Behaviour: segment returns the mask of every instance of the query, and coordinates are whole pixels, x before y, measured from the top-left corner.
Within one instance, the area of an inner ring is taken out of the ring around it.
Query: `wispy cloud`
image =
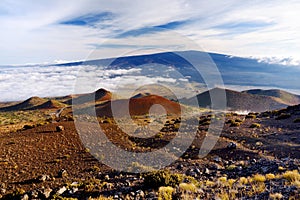
[[[73,2],[62,0],[57,0],[38,2],[30,0],[18,1],[0,1],[0,22],[1,26],[0,41],[0,49],[1,53],[0,64],[18,64],[52,62],[56,60],[71,60],[86,59],[96,46],[108,41],[112,44],[103,56],[114,56],[113,47],[120,49],[121,44],[124,51],[131,51],[146,46],[139,41],[134,43],[134,39],[159,34],[164,31],[172,30],[188,38],[208,51],[219,52],[239,56],[298,57],[298,51],[300,47],[300,26],[297,20],[300,7],[300,2],[295,0],[285,2],[277,0],[273,1],[243,1],[233,0],[221,2],[216,0],[208,1],[163,0],[155,1],[126,1],[122,0],[114,1],[80,0]],[[165,40],[158,41],[161,46],[170,45],[171,41]]]
[[[287,57],[260,57],[256,58],[259,61],[257,62],[261,62],[271,64],[276,64],[288,66],[295,66],[300,67],[300,60],[296,58],[290,57],[285,58]]]

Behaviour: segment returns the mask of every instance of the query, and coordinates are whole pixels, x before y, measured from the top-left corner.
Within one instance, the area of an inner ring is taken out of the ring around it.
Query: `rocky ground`
[[[41,123],[37,126],[29,126],[12,132],[4,131],[0,134],[0,196],[4,199],[89,199],[190,199],[300,199],[300,150],[300,107],[295,106],[284,110],[261,113],[253,113],[246,115],[241,115],[230,113],[226,114],[226,119],[222,133],[214,149],[205,158],[199,158],[198,153],[212,120],[219,120],[218,116],[212,115],[204,115],[200,117],[197,135],[193,143],[183,156],[175,162],[159,171],[147,173],[127,173],[116,171],[103,164],[92,156],[90,150],[83,145],[78,135],[73,121],[53,121],[49,123]],[[179,126],[185,124],[178,119],[170,120],[160,134],[147,140],[142,140],[125,135],[119,131],[114,122],[108,119],[100,119],[100,125],[110,140],[122,148],[134,151],[148,151],[156,148],[160,148],[174,137]],[[148,167],[134,162],[132,168],[143,169]]]

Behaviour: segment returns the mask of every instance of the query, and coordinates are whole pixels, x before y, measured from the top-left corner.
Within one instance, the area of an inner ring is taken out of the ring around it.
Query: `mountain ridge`
[[[244,92],[240,92],[228,89],[218,88],[213,88],[213,89],[206,91],[188,99],[182,101],[188,104],[191,103],[194,99],[196,97],[198,101],[199,106],[202,107],[209,107],[211,106],[211,102],[210,93],[214,93],[214,95],[217,95],[225,91],[227,104],[227,109],[232,111],[236,111],[245,110],[256,112],[261,112],[269,110],[274,110],[284,108],[288,106],[287,104],[281,103],[283,102],[279,99],[275,97],[271,96],[266,96],[262,95],[250,94]]]

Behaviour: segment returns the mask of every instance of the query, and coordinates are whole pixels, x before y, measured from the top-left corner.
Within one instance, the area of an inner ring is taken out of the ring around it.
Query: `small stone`
[[[1,183],[0,186],[0,188],[2,188],[6,189],[6,187],[5,183]]]
[[[48,188],[44,189],[41,191],[42,197],[47,199],[48,198],[49,198],[52,191],[52,189],[51,188]]]
[[[199,168],[195,168],[195,170],[194,171],[198,174],[196,175],[201,175],[202,173],[200,169]]]
[[[31,198],[32,199],[38,198],[39,194],[38,191],[34,190],[33,191],[32,190],[30,194]]]
[[[6,189],[5,188],[1,188],[0,190],[0,194],[2,194],[2,195],[6,193]]]
[[[192,169],[190,169],[186,171],[186,175],[189,176],[196,177],[197,176],[196,172]]]
[[[68,174],[66,170],[65,169],[61,169],[58,173],[58,176],[61,178],[68,176]]]
[[[70,186],[73,187],[75,187],[79,185],[79,183],[77,182],[72,182]]]
[[[78,188],[77,187],[73,187],[73,188],[68,190],[68,193],[71,194],[75,194],[78,190]]]
[[[209,175],[210,174],[210,170],[207,168],[205,168],[204,173],[204,174]]]
[[[59,125],[61,126],[57,126],[56,129],[57,132],[61,132],[65,130],[63,126]]]
[[[110,179],[109,175],[105,175],[104,178],[105,180],[109,180]]]
[[[156,193],[152,191],[147,194],[147,199],[155,199],[156,197]]]
[[[137,190],[136,193],[136,197],[140,198],[144,198],[145,195],[143,191],[141,190]]]
[[[125,186],[131,186],[131,182],[128,180],[125,181]]]
[[[29,200],[29,198],[28,194],[24,194],[21,198],[21,200]]]
[[[218,157],[214,157],[213,160],[214,161],[218,163],[219,163],[223,160],[221,158],[217,156]]]
[[[231,142],[227,145],[227,149],[228,149],[232,150],[237,148],[237,145],[235,143]]]
[[[64,185],[63,187],[58,190],[57,193],[59,195],[63,194],[67,189]]]
[[[47,175],[41,175],[38,179],[39,181],[44,182],[47,180],[50,180],[50,177]]]
[[[178,164],[180,165],[177,165],[176,169],[181,170],[183,169],[183,165],[182,164]]]
[[[256,141],[256,146],[263,146],[263,143],[259,141],[257,143]]]

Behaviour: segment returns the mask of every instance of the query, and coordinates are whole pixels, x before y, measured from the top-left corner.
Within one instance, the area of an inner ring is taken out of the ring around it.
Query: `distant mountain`
[[[105,66],[109,69],[129,69],[139,67],[146,68],[150,65],[157,64],[174,67],[182,76],[189,79],[189,81],[194,81],[200,83],[205,83],[203,78],[190,62],[203,66],[200,70],[204,71],[210,69],[206,69],[205,66],[210,66],[211,62],[206,58],[209,56],[218,69],[223,79],[225,85],[249,86],[266,87],[297,89],[299,90],[298,81],[300,73],[300,67],[288,66],[277,64],[270,64],[265,62],[261,62],[257,59],[232,56],[222,54],[197,51],[183,51],[179,52],[167,52],[144,55],[122,57],[106,59],[92,60],[62,64],[56,66],[71,66],[88,65]],[[162,72],[158,66],[157,75],[163,76],[164,75],[168,76],[168,72],[164,71]],[[113,79],[114,75],[111,76]]]
[[[94,92],[85,94],[75,95],[78,96],[72,99],[68,99],[70,100],[65,101],[65,103],[71,105],[73,103],[78,104],[82,104],[96,102],[100,102],[104,101],[111,100],[112,96],[112,94],[111,92],[106,90],[102,88]]]
[[[225,89],[227,105],[227,109],[229,110],[236,111],[244,110],[256,112],[260,112],[269,110],[273,110],[277,109],[284,108],[288,105],[283,103],[279,100],[279,99],[275,97],[252,94]],[[198,101],[200,107],[210,107],[211,103],[210,93],[213,93],[217,95],[219,93],[224,92],[224,89],[216,88],[213,89],[197,95],[196,97]],[[186,103],[190,103],[192,100],[192,98],[185,100]]]
[[[32,109],[32,108],[43,104],[48,101],[47,100],[47,99],[42,98],[38,97],[32,97],[22,102],[15,105],[10,106],[1,108],[0,107],[0,111],[10,111],[27,110]]]
[[[147,93],[139,93],[131,97],[132,98],[140,98],[145,97],[150,95],[152,94],[145,92]]]
[[[293,105],[300,104],[300,96],[298,95],[293,94],[282,90],[273,89],[269,90],[254,89],[252,90],[247,90],[242,92],[245,93],[259,95],[269,96],[278,98],[278,100],[287,105]]]

